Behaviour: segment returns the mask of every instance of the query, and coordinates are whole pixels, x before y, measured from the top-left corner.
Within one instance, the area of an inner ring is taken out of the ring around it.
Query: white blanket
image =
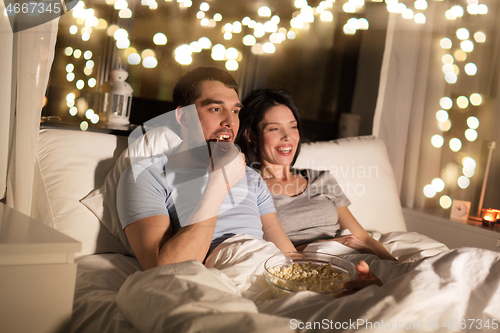
[[[295,330],[316,331],[323,329],[338,329],[346,332],[384,330],[398,332],[406,330],[422,332],[496,332],[500,323],[500,254],[486,250],[467,248],[446,251],[425,259],[411,258],[413,262],[399,263],[380,260],[376,256],[356,254],[342,254],[344,258],[356,262],[362,259],[368,262],[372,271],[385,282],[382,287],[371,286],[352,295],[336,299],[313,292],[298,292],[279,299],[271,299],[262,276],[264,260],[277,252],[277,248],[272,244],[245,236],[236,236],[221,244],[207,260],[207,267],[195,261],[163,266],[145,271],[139,271],[129,276],[121,287],[116,298],[116,303],[126,319],[141,332],[290,332]],[[322,251],[336,252],[341,244],[327,241],[332,247],[323,246]],[[431,247],[430,251],[439,252],[438,247]],[[394,234],[393,239],[405,236]]]

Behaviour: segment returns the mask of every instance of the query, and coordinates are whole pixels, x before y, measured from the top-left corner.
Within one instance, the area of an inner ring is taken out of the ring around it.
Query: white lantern
[[[130,111],[131,107],[133,88],[125,81],[129,74],[119,66],[119,68],[110,71],[110,75],[111,79],[103,84],[101,88],[101,113],[100,118],[110,123],[122,125],[129,125]]]

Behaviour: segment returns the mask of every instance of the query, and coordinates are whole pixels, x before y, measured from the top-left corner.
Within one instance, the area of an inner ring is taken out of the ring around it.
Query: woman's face
[[[297,122],[291,110],[286,106],[281,104],[268,109],[259,125],[260,144],[260,159],[262,164],[290,165],[295,155],[300,138],[299,132],[297,126]]]

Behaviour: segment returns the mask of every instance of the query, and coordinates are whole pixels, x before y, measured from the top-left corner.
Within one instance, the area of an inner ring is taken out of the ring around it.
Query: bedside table
[[[426,212],[407,208],[403,208],[403,213],[406,223],[408,231],[414,231],[420,233],[445,244],[450,248],[469,247],[483,248],[494,251],[500,252],[500,228],[498,225],[493,228],[484,227],[481,222],[470,220],[466,222],[461,222],[453,221],[443,216],[439,216]]]
[[[5,205],[0,203],[0,332],[60,332],[68,329],[71,316],[76,274],[76,266],[73,255],[81,249],[81,243]]]

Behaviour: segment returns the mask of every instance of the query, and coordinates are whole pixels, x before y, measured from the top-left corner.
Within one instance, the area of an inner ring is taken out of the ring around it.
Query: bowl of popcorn
[[[344,283],[355,278],[356,274],[355,264],[336,256],[324,253],[310,252],[291,252],[289,253],[279,253],[267,259],[264,265],[265,270],[264,275],[272,295],[275,299],[297,291],[312,291],[335,296],[344,290]]]

